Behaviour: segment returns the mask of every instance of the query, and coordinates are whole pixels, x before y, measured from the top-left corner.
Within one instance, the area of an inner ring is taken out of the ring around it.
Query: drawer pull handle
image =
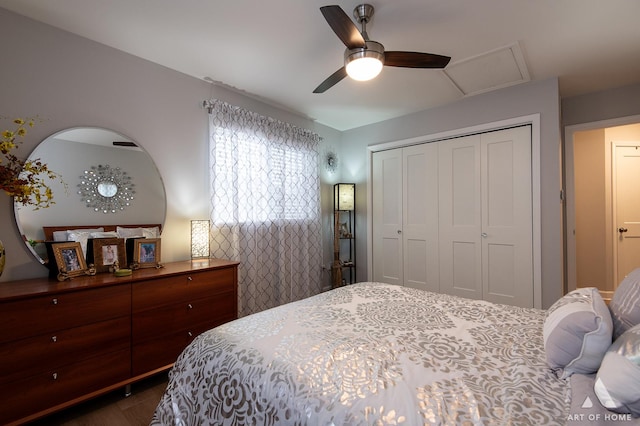
[[[52,336],[51,338],[52,342],[57,342],[57,336]]]
[[[188,309],[193,309],[193,306],[190,304],[188,304]]]
[[[193,336],[192,332],[188,332],[188,336],[190,337],[194,337]]]
[[[52,379],[55,380],[57,380],[58,376],[58,375],[57,373],[53,373],[52,375]]]
[[[59,299],[56,298],[52,299],[52,303],[53,305],[57,305],[58,304],[58,300]]]
[[[188,276],[187,279],[188,281],[192,281],[194,279],[190,276]]]

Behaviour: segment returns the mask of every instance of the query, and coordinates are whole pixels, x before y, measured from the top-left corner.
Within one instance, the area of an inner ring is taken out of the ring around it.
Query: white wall
[[[81,126],[92,126],[108,128],[132,138],[148,152],[157,165],[166,187],[167,211],[163,236],[163,261],[189,259],[190,219],[206,218],[209,209],[207,173],[208,150],[207,115],[201,103],[212,94],[211,84],[108,47],[0,9],[0,51],[3,55],[3,64],[0,68],[0,80],[2,88],[0,99],[0,115],[7,117],[40,115],[44,120],[31,129],[20,151],[25,157],[46,137],[66,128]],[[35,260],[21,241],[15,221],[10,197],[0,194],[0,238],[6,247],[7,261],[1,281],[46,276],[48,271]],[[212,91],[214,97],[314,131],[324,138],[323,144],[331,144],[339,149],[339,132],[232,91],[217,87]]]

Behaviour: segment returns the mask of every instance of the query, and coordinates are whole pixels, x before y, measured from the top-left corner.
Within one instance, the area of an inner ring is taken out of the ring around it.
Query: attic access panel
[[[530,77],[519,44],[517,43],[500,48],[463,60],[448,65],[443,71],[445,75],[461,93],[464,96],[470,96],[530,81]]]

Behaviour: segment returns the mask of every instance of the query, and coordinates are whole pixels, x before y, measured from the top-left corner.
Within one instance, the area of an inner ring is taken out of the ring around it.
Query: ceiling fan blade
[[[322,93],[324,92],[339,82],[347,76],[346,69],[344,66],[335,72],[321,83],[312,93]]]
[[[320,7],[322,13],[329,25],[347,48],[352,49],[360,47],[365,47],[365,40],[361,33],[353,22],[343,10],[340,6],[334,5]]]
[[[410,68],[444,68],[449,62],[451,58],[447,56],[426,53],[397,51],[385,51],[384,62],[385,66],[403,67]]]

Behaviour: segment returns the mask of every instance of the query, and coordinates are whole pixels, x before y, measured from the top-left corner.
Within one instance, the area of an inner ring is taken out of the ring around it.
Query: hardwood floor
[[[148,425],[152,417],[156,407],[167,385],[167,373],[162,373],[137,383],[132,384],[132,395],[124,398],[124,390],[114,392],[38,420],[31,425],[39,426],[51,426],[55,425],[74,426],[137,426]]]

